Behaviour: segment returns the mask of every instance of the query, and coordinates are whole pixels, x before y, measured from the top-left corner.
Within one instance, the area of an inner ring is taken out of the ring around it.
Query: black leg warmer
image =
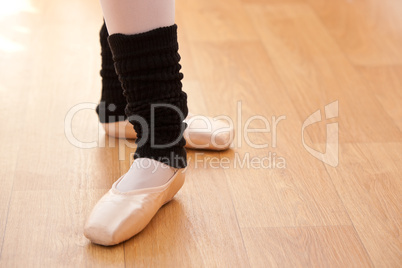
[[[133,124],[138,137],[136,141],[137,147],[135,158],[143,157],[157,160],[176,168],[182,168],[186,166],[186,152],[184,148],[185,141],[182,135],[186,125],[183,121],[188,114],[187,103],[187,95],[182,90],[182,81],[183,76],[180,72],[181,67],[179,63],[180,57],[178,53],[177,25],[160,28],[143,33],[132,35],[115,34],[108,36],[109,44],[112,51],[116,70],[123,87],[127,102],[125,111],[129,121]]]
[[[109,123],[119,121],[124,121],[126,117],[125,113],[126,101],[121,84],[116,73],[113,60],[111,51],[107,39],[109,35],[105,24],[103,24],[99,34],[100,36],[102,67],[100,74],[102,78],[102,91],[101,100],[96,109],[99,119],[101,123]]]

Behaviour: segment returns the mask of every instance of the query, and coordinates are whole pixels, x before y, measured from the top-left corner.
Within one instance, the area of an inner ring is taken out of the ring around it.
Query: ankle
[[[177,170],[177,169],[155,160],[147,158],[136,158],[128,171],[121,180],[116,186],[119,191],[124,192],[141,189],[161,186],[165,184],[173,177]]]
[[[126,120],[122,121],[119,121],[111,123],[101,123],[104,130],[107,135],[112,137],[119,138],[132,139],[136,139],[137,135],[131,123],[130,123]]]

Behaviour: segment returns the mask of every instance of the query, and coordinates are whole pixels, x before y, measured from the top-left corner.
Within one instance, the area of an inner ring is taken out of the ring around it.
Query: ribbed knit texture
[[[96,109],[100,122],[105,123],[109,123],[118,121],[122,121],[126,120],[125,109],[127,103],[124,95],[122,87],[115,70],[112,54],[107,39],[109,35],[106,26],[104,22],[101,29],[99,34],[100,38],[101,50],[102,68],[100,72],[102,79],[102,87],[101,100]]]
[[[137,135],[137,148],[134,158],[142,157],[154,159],[176,168],[182,168],[186,166],[186,152],[184,148],[185,141],[182,135],[186,125],[183,121],[188,114],[186,93],[182,91],[182,81],[183,76],[180,72],[181,67],[179,63],[180,57],[178,53],[177,26],[173,25],[168,27],[159,28],[148,32],[132,35],[115,34],[108,36],[109,44],[112,51],[116,70],[123,87],[127,102],[125,111],[129,121],[133,124]],[[153,104],[160,104],[169,105],[177,108],[178,112],[169,107],[159,107],[154,109],[154,121],[151,117],[151,108]],[[148,125],[147,129],[142,129],[136,117],[141,117]],[[161,148],[156,146],[165,146]]]

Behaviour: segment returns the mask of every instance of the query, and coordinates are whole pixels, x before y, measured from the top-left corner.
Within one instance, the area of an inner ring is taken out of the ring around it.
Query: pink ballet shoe
[[[84,235],[91,241],[96,244],[107,246],[115,245],[129,239],[143,230],[162,206],[173,199],[174,195],[178,192],[184,183],[185,175],[182,169],[178,169],[167,183],[161,186],[124,192],[120,192],[116,187],[123,176],[113,184],[112,188],[100,199],[93,209],[84,227]]]
[[[184,121],[188,125],[183,134],[186,141],[186,148],[193,149],[198,149],[215,150],[219,151],[228,149],[233,141],[234,137],[234,128],[224,121],[216,120],[210,117],[189,114]],[[131,124],[127,120],[110,123],[101,123],[107,135],[118,138],[136,139],[137,135]]]

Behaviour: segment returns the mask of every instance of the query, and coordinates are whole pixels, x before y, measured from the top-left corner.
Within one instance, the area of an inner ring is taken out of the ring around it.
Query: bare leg
[[[100,0],[109,35],[116,33],[127,34],[135,34],[144,32],[161,27],[170,26],[175,23],[175,0]]]

